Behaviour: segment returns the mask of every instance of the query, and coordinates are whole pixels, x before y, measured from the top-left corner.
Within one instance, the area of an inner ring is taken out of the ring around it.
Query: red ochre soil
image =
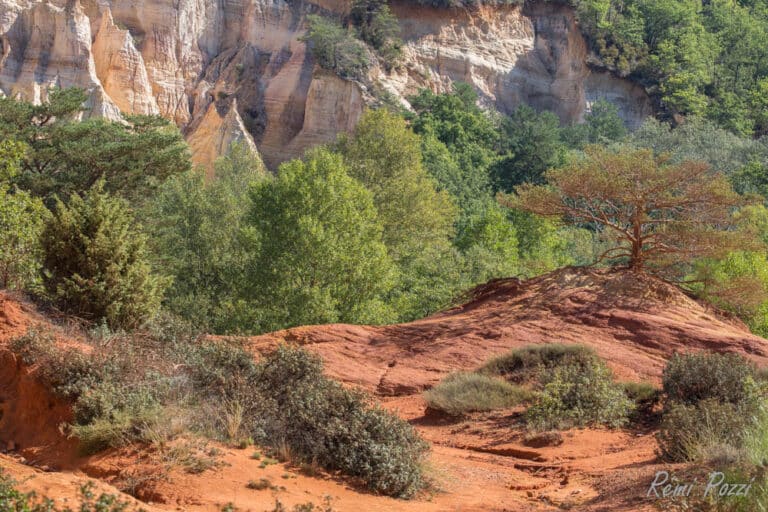
[[[675,287],[652,277],[629,272],[569,268],[523,282],[511,279],[494,281],[476,289],[463,305],[409,324],[375,327],[338,324],[300,327],[250,338],[248,342],[256,357],[282,342],[297,343],[322,356],[329,376],[372,392],[384,406],[412,423],[432,446],[426,470],[435,489],[408,501],[373,495],[336,476],[324,474],[310,476],[287,463],[260,467],[260,461],[251,458],[255,448],[240,450],[210,442],[219,452],[216,466],[200,474],[191,474],[166,462],[171,448],[132,447],[79,458],[75,443],[62,435],[59,426],[69,419],[69,408],[55,398],[35,377],[35,368],[25,368],[6,347],[9,340],[35,325],[50,325],[46,318],[17,296],[0,292],[0,446],[0,466],[20,482],[20,488],[75,504],[79,486],[90,480],[97,480],[98,492],[119,493],[119,489],[133,489],[145,510],[218,511],[229,502],[242,511],[270,511],[278,498],[286,507],[330,497],[334,510],[355,512],[398,511],[536,511],[543,510],[624,511],[658,510],[665,507],[645,496],[656,470],[671,467],[656,460],[654,432],[649,426],[622,430],[584,429],[563,432],[560,445],[528,447],[520,423],[521,408],[474,415],[456,420],[428,412],[420,393],[452,371],[474,369],[488,358],[530,343],[581,343],[592,347],[606,360],[620,380],[659,382],[664,363],[676,351],[708,350],[741,353],[762,367],[768,365],[768,340],[750,334],[744,324],[686,296]],[[59,344],[87,348],[72,329],[57,326]],[[278,490],[252,490],[245,487],[249,480],[269,479]],[[200,440],[177,439],[173,445],[196,443]]]

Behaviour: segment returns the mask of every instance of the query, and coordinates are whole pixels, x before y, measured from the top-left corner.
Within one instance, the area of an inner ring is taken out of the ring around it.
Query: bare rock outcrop
[[[128,30],[120,28],[114,23],[111,13],[108,8],[102,16],[102,20],[93,44],[93,52],[96,71],[97,76],[105,91],[122,112],[147,115],[159,114],[159,109],[150,84],[142,56],[135,47],[133,38]]]
[[[225,0],[219,2],[155,0],[0,0],[0,93],[43,101],[50,86],[79,86],[89,91],[90,114],[116,119],[123,113],[159,114],[174,121],[194,143],[195,160],[209,165],[223,146],[216,127],[203,127],[208,122],[218,123],[210,108],[214,102],[236,100],[237,130],[244,126],[269,167],[301,154],[309,145],[326,142],[355,125],[371,94],[366,85],[340,79],[317,68],[303,39],[307,13],[343,14],[349,11],[350,0]],[[556,112],[564,122],[580,121],[592,102],[604,97],[618,105],[622,116],[633,127],[653,110],[643,89],[625,80],[589,68],[587,47],[570,8],[549,2],[527,2],[525,7],[507,6],[450,9],[421,6],[406,0],[393,0],[392,7],[401,24],[405,44],[403,66],[389,73],[375,66],[367,82],[390,92],[407,105],[407,97],[423,87],[445,92],[455,80],[471,83],[479,92],[483,102],[508,112],[523,102]],[[204,133],[214,138],[205,143]]]
[[[226,154],[233,144],[237,143],[244,144],[255,157],[259,158],[259,153],[255,143],[245,127],[237,109],[237,102],[233,101],[228,105],[222,105],[215,103],[210,104],[206,113],[197,125],[196,129],[189,134],[187,138],[192,154],[193,163],[202,166],[212,173],[215,161],[220,156]]]

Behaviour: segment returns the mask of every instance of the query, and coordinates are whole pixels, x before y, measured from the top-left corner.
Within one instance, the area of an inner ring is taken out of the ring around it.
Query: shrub
[[[62,509],[56,507],[53,500],[46,498],[39,499],[34,493],[23,493],[15,489],[16,483],[0,469],[0,510],[10,512],[75,512],[69,506]],[[80,512],[125,512],[129,510],[127,502],[120,501],[115,495],[102,494],[97,498],[92,490],[93,484],[89,482],[80,488],[81,505],[75,511]]]
[[[348,475],[359,478],[373,491],[392,496],[411,497],[422,485],[421,462],[427,447],[410,425],[378,407],[371,407],[364,396],[324,377],[320,358],[302,350],[282,346],[259,363],[252,385],[253,391],[266,399],[256,416],[251,418],[253,427],[261,441],[274,446],[283,443],[289,447],[292,454],[304,461],[315,461],[326,469],[339,470]]]
[[[85,453],[93,453],[108,447],[117,447],[136,441],[147,441],[151,432],[163,421],[161,405],[163,397],[170,395],[173,387],[178,387],[182,382],[174,382],[167,377],[153,375],[145,360],[137,361],[138,357],[149,359],[146,354],[137,355],[135,339],[128,338],[121,346],[94,347],[89,354],[75,348],[63,350],[56,347],[53,333],[29,330],[26,334],[11,341],[10,347],[27,365],[35,364],[40,377],[51,386],[55,393],[72,402],[73,420],[69,427],[70,433],[79,440],[81,450]]]
[[[698,354],[674,355],[668,362],[663,375],[663,382],[666,400],[662,421],[657,437],[660,453],[664,458],[675,461],[724,459],[728,462],[742,461],[748,459],[745,447],[747,438],[751,438],[753,442],[761,437],[760,433],[765,417],[764,400],[766,393],[765,384],[755,381],[755,369],[743,357],[733,354]]]
[[[41,201],[22,191],[17,190],[12,193],[0,183],[0,288],[15,289],[34,289],[39,283],[39,275],[41,267],[42,253],[40,242],[40,238],[48,213]]]
[[[453,415],[460,415],[468,412],[479,411],[487,411],[515,406],[524,401],[532,398],[532,393],[520,387],[490,376],[474,373],[457,373],[449,376],[432,389],[426,392],[424,397],[429,407]]]
[[[500,375],[515,382],[531,382],[542,378],[545,371],[556,367],[570,364],[577,365],[591,364],[595,359],[595,353],[589,348],[582,345],[568,345],[556,343],[529,345],[490,360],[481,368],[480,372],[496,375]]]
[[[641,382],[626,382],[622,384],[626,395],[635,405],[637,412],[645,414],[652,412],[653,408],[661,401],[661,391],[649,383]]]
[[[700,353],[675,354],[668,362],[663,373],[663,389],[669,400],[686,404],[695,404],[710,397],[727,403],[740,404],[748,398],[745,382],[750,378],[755,378],[755,369],[742,357],[736,354]]]
[[[93,321],[105,320],[110,327],[134,328],[155,314],[159,307],[163,282],[151,273],[145,247],[145,238],[134,225],[128,205],[124,200],[113,198],[103,191],[103,181],[82,196],[73,193],[67,206],[58,200],[55,214],[46,225],[42,235],[45,270],[45,287],[58,306],[66,312]]]
[[[713,398],[708,398],[695,405],[674,402],[667,405],[657,437],[660,453],[665,460],[676,461],[698,460],[705,461],[724,456],[732,456],[742,444],[746,430],[752,419],[744,415],[740,408],[730,403],[722,403]]]
[[[333,71],[341,77],[349,79],[363,79],[369,65],[368,53],[363,43],[352,36],[339,24],[333,20],[319,15],[309,15],[307,19],[308,27],[307,33],[303,40],[307,42],[316,61],[323,68]]]
[[[633,406],[620,385],[613,383],[611,370],[601,361],[594,357],[591,361],[586,359],[578,364],[572,362],[550,369],[544,377],[544,389],[539,399],[527,412],[527,417],[530,427],[536,430],[548,430],[574,426],[603,425],[616,428],[625,424]]]

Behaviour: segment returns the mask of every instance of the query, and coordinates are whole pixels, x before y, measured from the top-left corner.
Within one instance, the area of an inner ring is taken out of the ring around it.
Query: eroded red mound
[[[742,322],[690,298],[675,286],[653,277],[628,271],[567,268],[523,282],[513,279],[494,281],[476,289],[471,300],[462,306],[407,324],[373,327],[338,324],[300,327],[263,335],[251,339],[253,349],[262,352],[283,341],[298,343],[323,356],[330,375],[343,381],[360,385],[380,395],[401,395],[415,393],[433,385],[451,371],[474,369],[490,357],[532,343],[580,343],[594,348],[607,361],[620,379],[658,381],[666,360],[676,351],[709,350],[744,354],[761,366],[768,364],[768,341],[752,334]]]

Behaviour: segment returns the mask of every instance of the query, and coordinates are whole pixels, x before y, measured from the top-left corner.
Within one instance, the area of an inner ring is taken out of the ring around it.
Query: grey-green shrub
[[[436,386],[424,394],[425,400],[430,408],[442,411],[452,415],[459,415],[470,412],[481,411],[488,411],[515,406],[533,397],[533,393],[521,387],[507,382],[498,378],[476,373],[457,373],[448,376]]]
[[[75,511],[66,505],[63,509],[57,507],[54,501],[46,497],[39,498],[35,493],[23,493],[15,489],[16,482],[0,468],[0,510],[4,512],[126,512],[130,510],[127,502],[119,500],[117,496],[104,494],[96,497],[93,491],[93,482],[80,487],[81,503]]]
[[[535,430],[546,430],[593,425],[603,425],[611,427],[619,427],[625,424],[628,416],[633,408],[633,404],[626,395],[621,385],[614,383],[612,373],[604,363],[595,357],[590,361],[584,361],[580,364],[569,363],[547,371],[544,378],[544,388],[537,402],[526,413],[529,426]]]
[[[654,408],[661,400],[661,390],[646,382],[624,382],[622,385],[626,395],[635,405],[637,415],[650,414]]]
[[[703,460],[730,458],[739,461],[747,460],[746,438],[760,438],[760,429],[766,425],[764,403],[767,393],[765,384],[755,380],[756,369],[742,357],[736,354],[698,353],[692,354],[674,355],[668,362],[663,374],[663,385],[666,397],[661,425],[657,437],[660,455],[667,460],[676,461]]]
[[[748,397],[748,391],[745,387],[746,379],[755,377],[755,368],[738,354],[701,353],[673,354],[663,372],[663,389],[667,396],[668,400],[688,404],[695,404],[705,399],[712,398],[725,402],[735,404],[744,402]]]
[[[571,345],[556,343],[548,343],[546,344],[528,345],[492,359],[487,362],[479,371],[485,373],[503,376],[514,382],[527,382],[539,380],[543,377],[545,372],[556,367],[571,364],[579,366],[590,364],[596,356],[593,350],[583,345]]]
[[[660,453],[664,459],[672,461],[708,460],[738,449],[743,445],[743,441],[752,419],[736,405],[719,401],[713,398],[708,398],[695,405],[674,402],[667,405],[657,437]]]
[[[314,461],[328,469],[338,469],[348,475],[359,478],[373,491],[391,496],[410,497],[422,487],[423,479],[421,465],[428,446],[408,423],[378,407],[372,407],[365,396],[326,378],[322,372],[322,364],[319,358],[303,350],[282,346],[259,363],[252,381],[252,390],[264,399],[253,422],[254,439],[271,444],[286,443],[294,455],[305,461]]]
[[[313,56],[321,67],[333,71],[341,77],[351,79],[360,79],[364,77],[369,65],[368,53],[363,43],[352,36],[336,20],[318,15],[308,15],[307,19],[308,27],[307,33],[303,38],[308,44]]]

